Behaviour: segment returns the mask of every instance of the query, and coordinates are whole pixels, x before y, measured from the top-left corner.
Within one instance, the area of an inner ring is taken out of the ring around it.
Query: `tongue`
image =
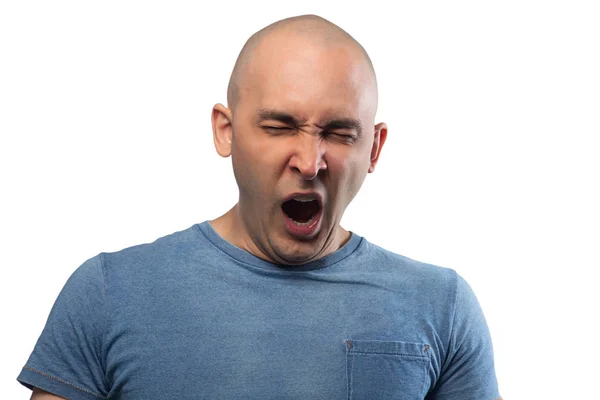
[[[307,222],[317,214],[319,210],[319,206],[316,200],[305,202],[297,201],[292,199],[282,204],[282,208],[285,213],[293,220],[299,222]]]

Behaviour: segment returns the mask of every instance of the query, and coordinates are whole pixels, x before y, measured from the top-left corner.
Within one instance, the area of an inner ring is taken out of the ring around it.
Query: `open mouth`
[[[283,214],[284,225],[290,234],[299,237],[308,237],[313,235],[320,228],[320,224],[322,213],[322,207],[320,197],[315,194],[299,194],[290,196],[287,200],[282,203],[281,207]]]
[[[296,223],[306,223],[313,219],[320,211],[320,205],[316,199],[310,200],[304,200],[290,199],[282,204],[282,209],[286,215]]]

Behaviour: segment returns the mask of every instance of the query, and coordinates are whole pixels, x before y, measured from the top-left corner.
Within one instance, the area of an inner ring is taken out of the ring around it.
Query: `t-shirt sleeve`
[[[53,394],[70,399],[105,399],[108,392],[106,387],[103,348],[106,315],[104,279],[102,267],[102,255],[101,254],[84,262],[71,276],[61,291],[50,313],[45,326],[28,360],[17,379],[20,383],[29,388],[37,387]]]
[[[449,347],[440,376],[436,385],[426,398],[428,400],[491,400],[500,399],[495,371],[492,343],[488,327],[483,312],[473,291],[466,281],[457,274],[456,300],[454,307],[454,315],[451,326]]]

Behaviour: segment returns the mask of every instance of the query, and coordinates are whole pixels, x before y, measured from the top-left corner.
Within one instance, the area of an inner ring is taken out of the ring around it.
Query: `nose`
[[[327,165],[324,158],[326,150],[325,145],[321,139],[320,135],[314,135],[306,134],[304,135],[300,135],[299,140],[295,143],[292,155],[289,162],[289,166],[294,170],[300,173],[304,180],[312,180],[317,177],[320,171],[326,169]]]

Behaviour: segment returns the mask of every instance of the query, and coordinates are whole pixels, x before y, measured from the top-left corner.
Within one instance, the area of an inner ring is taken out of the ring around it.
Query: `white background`
[[[30,394],[15,379],[35,344],[58,292],[74,269],[91,256],[152,240],[224,213],[235,203],[237,192],[229,160],[217,156],[212,143],[209,112],[215,102],[225,102],[227,80],[239,50],[249,35],[277,19],[314,12],[343,27],[365,46],[374,61],[380,85],[380,106],[377,120],[388,122],[389,135],[377,169],[368,179],[344,217],[343,225],[374,243],[418,260],[456,269],[472,285],[485,312],[493,338],[500,389],[505,399],[598,399],[599,356],[598,295],[599,241],[600,23],[597,1],[399,2],[327,2],[322,0],[287,3],[280,1],[219,2],[47,1],[2,1],[0,8],[0,246],[2,327],[0,373],[1,398],[26,399]]]

